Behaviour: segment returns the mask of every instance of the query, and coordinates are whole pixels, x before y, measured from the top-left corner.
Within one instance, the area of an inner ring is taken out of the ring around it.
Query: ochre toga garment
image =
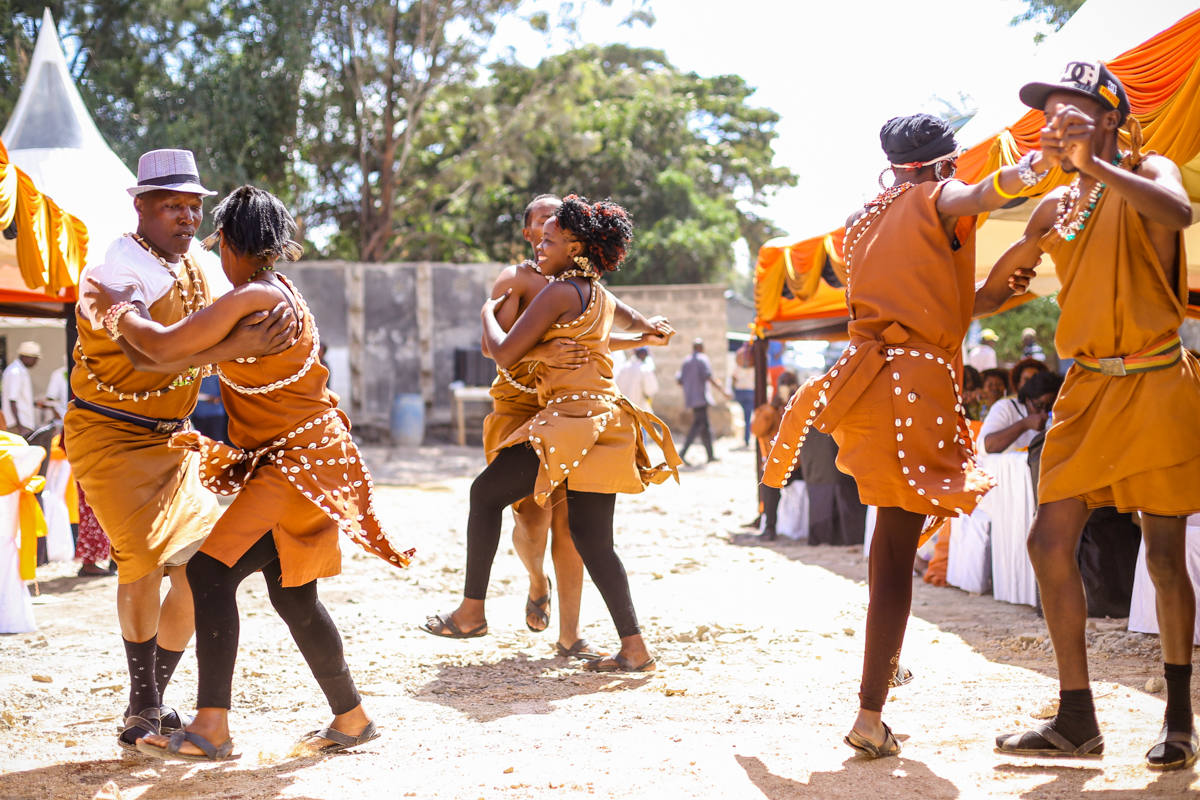
[[[209,533],[219,514],[216,499],[199,485],[198,455],[168,448],[169,436],[70,406],[64,420],[64,442],[74,473],[111,545],[111,555],[118,567],[120,584],[135,582],[170,560],[172,556]],[[158,419],[181,419],[192,414],[199,392],[199,380],[170,390],[179,375],[139,372],[103,329],[94,330],[90,321],[77,309],[78,338],[71,377],[73,395],[95,404]],[[166,326],[179,321],[187,314],[177,286],[148,307],[152,320]],[[190,297],[193,290],[186,270],[180,265],[180,281]],[[210,296],[200,268],[193,267],[205,299]],[[133,394],[161,392],[161,396],[132,400]],[[97,381],[116,391],[98,388]]]
[[[521,361],[506,373],[499,370],[489,392],[494,402],[493,410],[485,419],[483,425],[483,442],[489,463],[493,459],[501,444],[521,428],[527,426],[530,418],[541,410],[536,384],[537,362]]]
[[[1114,506],[1122,512],[1142,511],[1167,517],[1200,513],[1200,369],[1196,360],[1184,349],[1180,358],[1165,369],[1111,377],[1072,365],[1057,399],[1042,455],[1038,497],[1041,504],[1078,497],[1091,507]],[[1133,355],[1175,335],[1185,317],[1187,290],[1186,267],[1176,267],[1177,280],[1168,280],[1138,213],[1118,192],[1107,190],[1083,231],[1068,243],[1052,230],[1039,244],[1052,257],[1062,288],[1057,300],[1062,310],[1056,334],[1056,348],[1061,358],[1113,358]],[[1179,232],[1177,265],[1186,265],[1183,233]]]
[[[337,397],[327,389],[328,372],[318,359],[319,337],[312,316],[299,293],[281,276],[291,290],[303,318],[300,337],[291,347],[275,355],[220,364],[222,399],[229,417],[229,436],[235,448],[207,438],[194,431],[174,434],[170,446],[200,452],[202,483],[213,492],[237,496],[200,550],[230,567],[268,531],[272,532],[279,555],[283,586],[292,587],[341,573],[341,556],[338,535],[340,529],[364,549],[398,567],[408,566],[413,551],[401,552],[380,525],[373,506],[372,479],[349,432],[349,421],[337,407]]]
[[[608,342],[615,311],[615,299],[597,282],[593,281],[590,303],[580,316],[568,323],[557,323],[543,336],[543,341],[569,337],[588,348],[588,363],[577,369],[558,369],[539,363],[535,371],[539,410],[497,447],[497,451],[509,446],[529,445],[536,451],[543,465],[536,483],[534,498],[541,506],[548,507],[553,490],[565,484],[571,490],[598,493],[641,493],[648,484],[661,483],[673,475],[678,480],[677,466],[682,463],[675,450],[668,427],[655,416],[633,405],[616,387]],[[652,466],[640,432],[644,427],[663,451],[666,462]]]
[[[973,219],[960,219],[956,234],[961,246],[952,248],[935,206],[943,184],[926,182],[907,190],[877,216],[867,215],[848,230],[847,245],[853,244],[848,293],[850,345],[828,374],[807,381],[789,403],[778,436],[766,460],[763,482],[779,488],[789,481],[797,463],[799,448],[811,426],[833,435],[839,446],[838,468],[856,478],[862,503],[882,507],[898,507],[919,514],[942,516],[970,513],[995,481],[976,466],[970,430],[961,407],[961,344],[972,316],[975,290]],[[868,221],[864,234],[855,241],[859,229]]]

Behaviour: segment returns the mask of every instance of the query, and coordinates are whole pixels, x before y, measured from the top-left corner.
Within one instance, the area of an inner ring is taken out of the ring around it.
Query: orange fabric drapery
[[[1130,99],[1132,116],[1141,124],[1143,135],[1142,152],[1153,151],[1185,166],[1200,156],[1200,11],[1195,12],[1138,46],[1106,64],[1122,81]],[[970,148],[958,160],[958,177],[970,183],[978,182],[999,168],[1014,164],[1027,152],[1038,147],[1045,116],[1040,111],[1030,110],[1003,132]],[[769,243],[760,251],[756,274],[757,327],[766,329],[770,322],[830,315],[828,308],[810,309],[805,302],[780,298],[785,280],[775,261],[779,260]],[[793,264],[805,264],[805,254],[811,255],[828,237],[845,235],[843,230],[792,244]],[[1035,198],[1070,180],[1059,168],[1054,170],[1038,185],[1021,193]],[[1200,185],[1187,185],[1193,202],[1200,202]],[[1200,306],[1189,306],[1189,315],[1200,319]],[[795,283],[803,285],[805,276],[797,273]],[[1128,136],[1122,131],[1123,144],[1129,147]],[[987,215],[980,216],[978,224],[984,224]]]
[[[30,290],[42,290],[45,300],[74,301],[76,284],[87,255],[88,236],[86,227],[79,219],[64,211],[49,197],[41,193],[25,173],[9,161],[7,151],[0,141],[0,229],[8,227],[15,222],[17,235],[15,245],[18,265],[24,285]]]

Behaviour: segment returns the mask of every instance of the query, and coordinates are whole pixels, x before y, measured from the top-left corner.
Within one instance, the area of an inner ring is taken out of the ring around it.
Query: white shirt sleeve
[[[1005,398],[997,403],[991,408],[982,425],[977,440],[980,452],[984,454],[988,453],[985,443],[987,436],[1005,429],[1027,416],[1017,400],[1012,398]],[[1036,434],[1036,431],[1024,431],[1017,439],[1001,452],[1010,452],[1027,446]]]
[[[119,263],[108,262],[85,268],[79,279],[80,293],[79,309],[81,314],[91,323],[94,330],[102,329],[103,319],[97,319],[93,311],[93,304],[83,296],[89,285],[87,281],[90,277],[107,286],[117,289],[133,287],[132,301],[149,305],[146,298],[146,287],[143,278],[135,269]]]
[[[645,397],[651,398],[658,393],[660,387],[654,369],[644,363],[641,365],[642,379],[642,392]]]

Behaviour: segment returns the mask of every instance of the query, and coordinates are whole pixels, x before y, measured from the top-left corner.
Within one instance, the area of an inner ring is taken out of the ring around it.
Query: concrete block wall
[[[656,364],[660,390],[653,401],[653,411],[669,425],[680,446],[691,421],[691,413],[684,406],[682,390],[674,378],[683,361],[692,351],[692,343],[695,338],[702,338],[718,384],[724,386],[726,381],[727,319],[725,286],[716,284],[694,284],[690,285],[615,286],[610,291],[624,302],[647,316],[664,315],[670,320],[678,333],[668,347],[650,349]],[[714,390],[715,408],[710,410],[710,422],[715,436],[729,435],[732,426],[731,417],[725,398]]]
[[[478,348],[482,330],[479,313],[503,264],[392,263],[374,264],[327,261],[294,263],[283,269],[303,294],[321,332],[331,370],[331,385],[360,432],[369,439],[388,430],[394,396],[403,393],[422,393],[427,404],[427,422],[433,426],[450,424],[452,411],[449,385],[454,378],[454,350]],[[683,406],[681,389],[673,378],[696,337],[703,337],[718,382],[724,386],[726,368],[726,302],[722,285],[614,287],[612,293],[647,315],[664,314],[679,332],[670,346],[653,350],[661,387],[653,408],[681,439],[692,416]],[[732,424],[723,398],[719,396],[710,416],[716,435],[727,435]],[[476,424],[488,409],[470,407],[467,412]]]

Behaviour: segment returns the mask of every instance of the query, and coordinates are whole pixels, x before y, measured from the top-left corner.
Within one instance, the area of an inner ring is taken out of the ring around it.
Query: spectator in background
[[[28,341],[19,345],[16,359],[4,369],[0,393],[7,430],[23,437],[28,437],[37,426],[32,381],[29,370],[37,364],[41,356],[41,347],[35,342]]]
[[[1022,333],[1023,358],[1028,359],[1032,359],[1041,362],[1045,362],[1046,356],[1042,348],[1037,341],[1037,331],[1033,328],[1025,328]]]
[[[622,394],[636,406],[649,410],[652,406],[652,399],[659,389],[655,368],[649,357],[649,348],[639,347],[632,351],[632,355],[616,374],[615,381]]]
[[[760,458],[765,458],[770,451],[772,441],[778,433],[783,414],[783,408],[798,388],[798,379],[792,371],[785,371],[780,376],[771,401],[755,409],[749,428],[758,440]],[[777,537],[776,525],[778,508],[781,496],[781,489],[759,483],[759,490],[764,524],[762,539],[766,541],[774,541]]]
[[[983,394],[983,380],[979,370],[969,365],[964,365],[962,390],[964,413],[970,421],[978,421],[982,420]]]
[[[1056,373],[1045,370],[1035,373],[1024,382],[1016,398],[1005,398],[993,406],[985,419],[977,439],[981,444],[981,451],[985,453],[1010,452],[1027,449],[1038,433],[1045,430],[1054,401],[1063,382],[1063,378]]]
[[[752,417],[755,411],[754,405],[755,393],[755,372],[751,345],[747,342],[738,349],[735,360],[735,367],[730,379],[730,386],[735,399],[743,409],[744,417],[744,446],[748,447],[751,433]]]
[[[44,401],[39,403],[40,407],[48,409],[52,412],[55,422],[61,422],[65,416],[69,394],[69,381],[66,366],[54,371],[50,378]]]
[[[836,464],[839,448],[833,437],[813,427],[809,431],[800,449],[800,467],[806,486],[809,503],[809,545],[827,544],[832,545],[861,545],[864,541],[867,508],[860,500],[856,481],[852,476],[839,470]]]
[[[1044,362],[1033,358],[1025,358],[1014,366],[1010,373],[1011,387],[1014,392],[1020,392],[1022,385],[1037,373],[1047,371],[1048,369]]]
[[[682,385],[686,406],[693,412],[693,421],[679,455],[686,465],[686,453],[695,439],[699,437],[706,450],[709,464],[718,460],[714,454],[708,414],[709,407],[715,404],[710,388],[714,388],[723,394],[721,387],[715,382],[711,363],[704,351],[703,339],[696,338],[693,343],[693,352],[682,364],[676,376],[676,381]]]
[[[986,418],[987,413],[993,406],[1010,393],[1009,384],[1009,374],[1007,370],[1000,368],[991,368],[981,372],[983,380],[981,417]]]
[[[981,332],[980,343],[969,351],[965,362],[981,372],[998,367],[998,362],[995,351],[991,344],[999,341],[998,335],[991,329],[985,329]]]
[[[228,436],[228,417],[221,398],[220,385],[220,378],[214,374],[202,379],[197,404],[190,418],[194,429],[210,439],[230,444]]]
[[[776,340],[768,341],[767,355],[768,377],[772,388],[777,387],[778,380],[786,369],[783,360],[785,346],[783,342]]]

